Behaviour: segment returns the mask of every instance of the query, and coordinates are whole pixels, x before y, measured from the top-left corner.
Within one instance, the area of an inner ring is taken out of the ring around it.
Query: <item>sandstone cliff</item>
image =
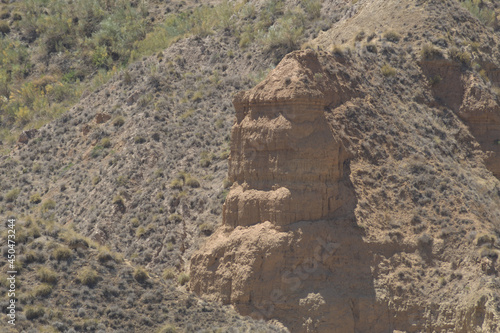
[[[356,82],[348,82],[343,71],[323,70],[318,58],[310,53],[299,54],[285,58],[274,74],[249,92],[238,94],[234,100],[237,121],[232,130],[231,154],[229,160],[229,180],[234,183],[224,206],[224,224],[234,227],[252,225],[262,221],[270,221],[277,226],[284,226],[297,221],[325,219],[353,202],[353,197],[350,193],[348,181],[349,155],[339,137],[333,133],[324,115],[324,108],[330,105],[338,105],[353,96]]]
[[[236,122],[233,126],[229,176],[233,184],[224,204],[223,224],[191,260],[191,287],[195,292],[235,306],[241,313],[264,319],[278,319],[293,332],[478,332],[499,330],[498,255],[493,241],[486,245],[479,239],[496,233],[500,199],[497,193],[500,184],[482,165],[482,154],[477,143],[461,119],[462,114],[437,108],[440,102],[433,99],[433,90],[421,82],[386,78],[374,69],[380,64],[368,54],[358,56],[305,50],[288,55],[264,81],[251,90],[235,96]],[[486,199],[472,199],[472,189],[482,187]],[[424,74],[418,64],[406,65],[409,72]],[[410,102],[418,92],[423,103]]]

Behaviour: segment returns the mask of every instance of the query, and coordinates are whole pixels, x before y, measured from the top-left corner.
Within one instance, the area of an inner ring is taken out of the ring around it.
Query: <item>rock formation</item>
[[[333,133],[325,118],[324,107],[353,95],[352,87],[340,85],[332,74],[320,70],[321,66],[317,58],[310,52],[285,58],[274,76],[264,82],[251,91],[238,94],[234,100],[237,121],[232,130],[231,154],[229,160],[229,180],[234,183],[224,206],[224,223],[233,227],[251,225],[268,220],[277,226],[288,225],[297,221],[316,220],[332,216],[352,200],[346,181],[349,164],[349,155],[338,136]]]
[[[392,142],[395,171],[384,181],[380,171],[370,172],[373,167],[388,173],[383,163],[389,164],[385,148],[392,139],[370,133],[375,127],[390,123],[383,113],[404,108],[373,99],[348,60],[331,54],[305,50],[291,53],[256,87],[235,97],[236,120],[232,132],[229,178],[233,183],[223,208],[223,224],[191,259],[191,289],[197,293],[236,307],[240,313],[258,318],[277,319],[293,332],[369,332],[420,331],[474,332],[483,329],[491,331],[498,329],[493,293],[482,284],[464,282],[479,274],[495,276],[499,268],[496,259],[483,257],[485,264],[477,264],[481,257],[454,236],[454,231],[441,231],[441,239],[434,239],[439,230],[417,215],[407,219],[409,207],[423,199],[414,189],[408,189],[401,160],[405,148]],[[387,211],[381,224],[375,214],[394,199],[384,192],[386,181],[399,191],[391,208],[400,220],[393,220]],[[419,173],[423,178],[426,166],[411,159],[411,172]],[[418,137],[419,125],[425,123],[423,116],[415,128],[402,130],[401,134]],[[379,188],[365,175],[370,174],[380,180]],[[477,235],[476,229],[462,226],[462,231]],[[436,285],[434,274],[445,276],[445,280]],[[439,273],[426,273],[431,267],[440,267]],[[448,288],[464,290],[449,296]],[[422,208],[421,217],[434,221]],[[352,112],[357,106],[366,110],[357,114]],[[407,126],[407,121],[393,120],[401,126]],[[387,108],[378,112],[376,104]],[[471,94],[464,88],[464,97]],[[457,252],[447,253],[453,247]],[[370,212],[369,205],[377,208]]]
[[[485,78],[478,78],[464,71],[462,63],[448,59],[439,59],[425,60],[421,63],[423,72],[428,78],[431,83],[433,94],[437,101],[453,110],[467,125],[475,138],[479,143],[482,149],[487,155],[485,163],[489,170],[498,178],[500,178],[500,108],[498,96],[491,93],[484,81],[489,79]],[[493,67],[490,71],[496,75],[492,75],[492,80],[496,79],[497,70]]]
[[[286,57],[267,79],[250,91],[238,94],[234,100],[237,121],[232,130],[232,143],[229,164],[229,178],[234,182],[224,204],[223,226],[210,240],[203,251],[193,257],[191,272],[193,279],[191,286],[197,293],[214,295],[224,303],[233,303],[244,314],[265,318],[278,318],[295,331],[346,332],[362,327],[382,329],[387,323],[387,318],[375,304],[375,294],[367,257],[362,254],[366,249],[354,219],[355,196],[349,178],[349,154],[340,137],[327,122],[324,111],[326,107],[339,105],[355,95],[356,81],[348,81],[348,76],[339,64],[330,59],[321,59],[324,63],[337,64],[336,68],[324,67],[316,53],[309,50],[292,54]],[[373,320],[360,320],[351,314],[352,308],[370,314]],[[298,316],[289,317],[291,310]],[[333,328],[332,322],[342,323]]]

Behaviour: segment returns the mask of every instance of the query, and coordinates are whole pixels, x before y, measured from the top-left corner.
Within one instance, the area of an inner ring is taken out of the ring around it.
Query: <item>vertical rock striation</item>
[[[348,170],[349,155],[339,138],[335,136],[327,122],[324,113],[324,108],[331,103],[338,103],[340,99],[329,100],[321,89],[323,85],[332,86],[330,75],[320,71],[315,74],[301,67],[301,61],[308,63],[313,67],[321,67],[317,58],[310,52],[287,58],[273,76],[251,91],[238,94],[234,100],[237,121],[232,130],[231,154],[229,160],[229,178],[234,184],[227,197],[224,207],[224,223],[232,227],[253,225],[260,222],[269,221],[277,226],[287,225],[294,222],[308,220],[316,220],[332,216],[353,197],[346,195],[345,181]],[[339,94],[342,86],[331,92],[331,97]]]

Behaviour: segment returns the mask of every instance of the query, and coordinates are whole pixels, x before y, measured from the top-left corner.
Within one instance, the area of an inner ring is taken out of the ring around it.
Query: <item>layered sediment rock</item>
[[[332,59],[320,59],[313,51],[301,51],[287,56],[267,79],[250,91],[238,94],[234,100],[237,120],[232,130],[232,143],[229,164],[229,177],[233,184],[224,204],[223,225],[210,239],[202,250],[193,256],[191,264],[192,287],[198,294],[208,294],[225,303],[234,303],[241,313],[263,318],[278,318],[295,331],[346,332],[362,325],[381,328],[387,324],[375,303],[375,294],[367,259],[360,254],[366,249],[354,219],[355,196],[349,178],[349,160],[351,155],[325,118],[324,108],[336,106],[355,96],[356,80],[350,80],[345,68]],[[351,314],[353,306],[371,319],[366,318],[361,322]],[[297,313],[297,317],[290,317],[291,312]],[[342,323],[333,328],[332,322]]]
[[[349,155],[339,138],[335,136],[327,122],[324,113],[324,108],[332,102],[326,98],[320,87],[314,86],[314,80],[330,80],[327,75],[320,72],[315,75],[304,70],[298,73],[293,68],[299,66],[299,60],[289,56],[284,62],[281,72],[276,75],[278,82],[266,82],[267,87],[271,86],[275,88],[262,91],[260,85],[251,91],[237,95],[234,101],[237,121],[232,130],[231,154],[229,160],[229,180],[234,183],[224,206],[224,223],[233,227],[251,225],[266,221],[282,226],[298,221],[319,219],[331,216],[352,198],[347,194],[344,180],[348,171]],[[318,60],[307,54],[297,56],[320,67]],[[311,93],[305,93],[302,86],[309,84]],[[294,77],[287,77],[285,73],[294,73]],[[287,90],[281,89],[288,84]]]

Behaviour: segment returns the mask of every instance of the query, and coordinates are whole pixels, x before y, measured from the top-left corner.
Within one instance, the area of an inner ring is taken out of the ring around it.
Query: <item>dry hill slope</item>
[[[234,311],[207,300],[214,297],[260,319],[278,318],[293,331],[341,331],[496,331],[498,296],[499,183],[489,171],[498,173],[498,60],[498,37],[454,1],[277,1],[219,2],[194,10],[195,3],[169,2],[169,10],[184,11],[194,29],[165,50],[133,63],[95,91],[85,91],[79,103],[56,120],[40,128],[0,159],[0,218],[13,215],[18,219],[20,328],[27,331],[131,331],[160,330],[252,332],[284,331],[277,327],[236,315]],[[318,52],[302,51],[289,55],[264,82],[251,89],[287,53],[304,43]],[[225,12],[226,20],[216,24],[202,15]],[[185,272],[194,250],[206,243],[191,261],[192,284]],[[250,90],[235,96],[236,124],[230,132],[235,117],[230,98],[240,90]],[[152,15],[161,20],[165,8],[162,3]],[[219,225],[224,214],[224,224],[211,238],[207,238]],[[189,294],[189,288],[206,295],[201,298]],[[61,60],[54,52],[50,61]]]

